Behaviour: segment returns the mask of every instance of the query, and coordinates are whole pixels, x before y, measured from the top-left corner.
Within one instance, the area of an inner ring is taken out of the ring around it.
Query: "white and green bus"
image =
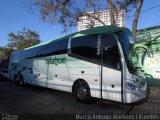
[[[141,101],[146,98],[146,93],[147,85],[144,77],[136,74],[136,70],[131,63],[128,57],[132,49],[132,45],[134,42],[131,32],[126,28],[121,28],[114,26],[104,26],[102,27],[98,27],[82,31],[69,35],[63,37],[49,42],[44,44],[28,48],[12,53],[10,58],[9,69],[9,79],[13,81],[18,81],[20,85],[27,84],[25,83],[49,88],[64,91],[71,92],[79,101],[84,102],[91,100],[92,97],[115,101],[125,103],[132,103]]]

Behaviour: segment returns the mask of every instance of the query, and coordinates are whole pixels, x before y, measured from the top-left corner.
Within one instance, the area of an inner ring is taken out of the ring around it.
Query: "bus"
[[[72,93],[78,101],[82,102],[86,102],[90,101],[93,97],[103,99],[115,101],[123,103],[135,103],[144,100],[146,97],[147,86],[146,81],[144,76],[136,73],[137,69],[133,67],[132,63],[128,56],[133,49],[134,40],[132,34],[129,29],[125,28],[121,28],[114,26],[102,26],[78,32],[56,39],[44,44],[38,45],[14,52],[10,55],[9,70],[9,79],[13,81],[17,81],[19,85],[30,84],[49,88],[68,92]]]

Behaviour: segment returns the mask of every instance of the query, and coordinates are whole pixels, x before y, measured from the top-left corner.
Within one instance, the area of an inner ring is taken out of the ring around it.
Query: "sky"
[[[53,25],[49,24],[50,23],[45,23],[40,20],[40,16],[38,12],[30,10],[29,4],[30,4],[32,0],[0,0],[0,46],[5,46],[8,42],[8,33],[12,32],[14,33],[18,33],[16,32],[21,31],[25,26],[28,30],[29,29],[33,30],[39,33],[41,41],[43,41],[40,43],[48,42],[46,41],[52,40],[77,31],[77,28],[74,28],[70,30],[71,31],[67,33],[63,33],[63,28],[62,26],[57,24]],[[138,29],[160,25],[160,6],[159,6],[155,8],[154,8],[140,14],[138,25]],[[142,7],[141,11],[144,11],[155,6],[160,4],[160,0],[144,0],[144,3]],[[127,28],[132,29],[132,25],[133,17],[131,17],[126,19],[126,23],[125,23]],[[126,17],[134,15],[134,11],[130,11],[126,16]]]

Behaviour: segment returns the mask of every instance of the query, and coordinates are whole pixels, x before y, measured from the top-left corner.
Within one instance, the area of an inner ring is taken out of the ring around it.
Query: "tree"
[[[7,46],[8,48],[16,50],[20,50],[25,48],[28,47],[35,45],[39,43],[40,43],[40,41],[39,34],[36,32],[29,29],[23,28],[22,30],[17,32],[17,34],[13,33],[10,33],[8,34],[9,38],[8,40],[10,41]]]
[[[0,48],[0,60],[6,61],[7,60],[8,60],[10,55],[13,50],[11,48],[1,47]]]
[[[139,0],[137,6],[136,11],[134,17],[132,28],[133,35],[136,39],[136,33],[137,35],[136,29],[137,31],[137,25],[140,12],[141,8],[143,4],[143,1],[145,0]]]
[[[110,15],[111,21],[111,25],[115,25],[115,16],[114,18],[115,9],[114,11],[115,8],[112,2],[112,0],[108,0],[108,4]]]
[[[38,9],[40,12],[41,17],[43,21],[48,22],[52,24],[57,23],[59,23],[64,26],[64,30],[66,31],[69,28],[77,25],[77,22],[81,20],[80,17],[85,15],[98,21],[103,25],[105,25],[105,24],[100,18],[99,20],[99,15],[100,15],[98,11],[107,9],[107,4],[109,9],[111,18],[111,24],[114,25],[115,25],[115,18],[114,16],[117,10],[119,9],[123,9],[127,11],[130,9],[135,8],[136,8],[135,15],[134,13],[134,18],[132,28],[133,34],[135,38],[136,36],[136,32],[139,15],[144,0],[113,0],[115,1],[109,0],[83,0],[79,1],[75,0],[35,0],[32,5],[33,5],[33,8],[38,8]],[[88,14],[89,11],[93,11],[93,13],[92,14]],[[88,25],[91,27],[93,27],[93,25]]]
[[[117,6],[118,4],[120,9],[125,9],[126,11],[127,12],[131,10],[132,8],[136,8],[134,16],[134,19],[132,25],[132,30],[134,38],[136,38],[137,31],[136,33],[137,28],[138,20],[141,8],[143,4],[143,1],[145,0],[117,0],[116,2]]]
[[[52,23],[50,24],[58,23],[64,26],[64,31],[66,31],[71,27],[73,27],[77,25],[77,22],[81,20],[80,17],[84,16],[84,15],[94,19],[95,20],[99,21],[102,25],[105,25],[105,23],[100,19],[99,18],[100,13],[96,11],[105,10],[107,6],[98,1],[100,0],[84,0],[80,1],[74,0],[35,0],[32,5],[33,5],[32,8],[37,8],[40,13],[41,19],[42,21]],[[93,13],[91,14],[87,13],[91,11],[93,11]],[[106,4],[106,1],[102,1],[102,2]],[[93,26],[91,25],[90,25],[91,27]]]
[[[8,68],[8,64],[10,55],[13,50],[11,48],[1,47],[0,48],[0,68]]]

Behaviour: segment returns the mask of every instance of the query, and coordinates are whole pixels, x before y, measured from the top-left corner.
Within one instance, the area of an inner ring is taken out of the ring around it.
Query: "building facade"
[[[154,78],[156,79],[154,81],[154,79],[150,82],[148,83],[154,85],[154,86],[158,85],[157,80],[158,78],[159,82],[159,86],[160,84],[160,26],[154,26],[152,27],[146,28],[138,30],[137,29],[136,45],[134,47],[136,55],[137,53],[138,64],[136,62],[136,65],[138,65],[143,69],[147,77]]]
[[[78,26],[78,31],[84,30],[90,28],[99,26],[103,26],[103,24],[97,20],[96,20],[92,17],[90,16],[95,16],[105,23],[107,25],[111,25],[111,22],[109,10],[103,10],[105,11],[91,12],[86,13],[90,15],[86,15],[79,17]],[[114,13],[116,25],[120,27],[124,27],[125,25],[125,10],[121,10],[117,11]]]

